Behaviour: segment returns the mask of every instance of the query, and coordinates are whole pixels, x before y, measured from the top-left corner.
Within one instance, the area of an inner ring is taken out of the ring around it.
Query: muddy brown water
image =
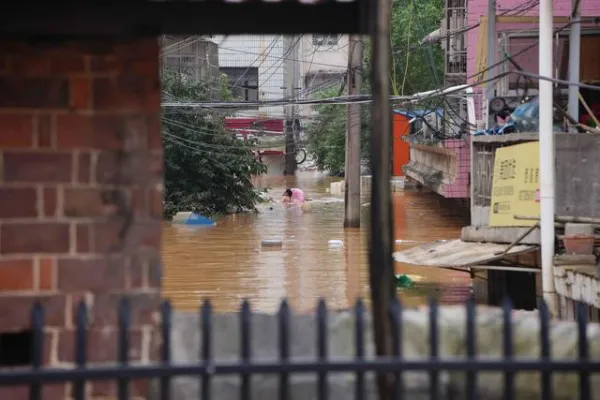
[[[340,178],[331,178],[315,172],[303,172],[294,177],[263,177],[255,183],[261,187],[269,187],[271,196],[278,198],[286,187],[300,187],[312,201],[311,213],[301,213],[275,205],[272,209],[263,206],[259,215],[233,215],[220,218],[215,227],[196,228],[166,223],[164,229],[164,251],[163,295],[171,300],[176,310],[196,310],[203,299],[210,298],[217,312],[236,311],[244,298],[250,299],[253,310],[271,312],[276,310],[282,298],[287,298],[295,311],[304,312],[312,310],[320,297],[325,298],[332,309],[348,309],[360,295],[368,301],[369,294],[367,257],[368,223],[368,204],[363,204],[363,228],[352,230],[343,230],[343,196],[331,196],[326,191],[331,181]],[[393,202],[396,250],[406,249],[425,242],[459,237],[461,227],[468,223],[460,211],[445,205],[445,200],[434,193],[407,191],[393,194]],[[403,303],[412,306],[424,304],[431,295],[443,303],[463,302],[470,294],[471,281],[468,274],[434,268],[411,266],[395,263],[396,273],[407,274],[417,283],[414,288],[400,290]],[[261,240],[282,240],[282,247],[267,247],[261,246]]]

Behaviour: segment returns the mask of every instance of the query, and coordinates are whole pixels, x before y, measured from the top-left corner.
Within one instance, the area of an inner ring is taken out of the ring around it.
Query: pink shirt
[[[291,189],[292,193],[291,200],[300,203],[304,202],[304,194],[302,190],[295,188],[293,188]]]

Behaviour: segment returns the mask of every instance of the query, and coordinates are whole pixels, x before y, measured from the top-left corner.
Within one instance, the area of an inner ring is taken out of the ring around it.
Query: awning
[[[520,254],[536,250],[539,246],[527,245],[516,245],[509,250],[506,254],[502,254],[509,245],[503,244],[489,243],[467,242],[457,239],[458,240],[441,241],[429,243],[403,251],[393,253],[395,261],[406,264],[424,266],[454,268],[461,268],[486,264],[492,261],[499,260],[509,255],[513,255]]]

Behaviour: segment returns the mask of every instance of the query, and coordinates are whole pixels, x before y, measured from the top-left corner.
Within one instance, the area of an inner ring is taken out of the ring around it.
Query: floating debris
[[[399,274],[401,275],[395,275],[395,279],[396,285],[399,288],[409,288],[414,287],[415,283],[414,282],[408,275],[404,274]]]
[[[343,247],[344,243],[343,240],[329,240],[328,243],[329,247],[332,248],[338,248]]]
[[[283,243],[283,240],[269,239],[267,240],[263,240],[261,241],[261,245],[264,247],[281,247]]]

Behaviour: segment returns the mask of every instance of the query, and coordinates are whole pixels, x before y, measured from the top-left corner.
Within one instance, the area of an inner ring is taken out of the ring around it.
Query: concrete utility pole
[[[299,68],[298,49],[298,38],[294,35],[284,36],[283,53],[285,57],[285,71],[286,75],[285,98],[289,100],[296,100],[296,91],[298,83]],[[297,105],[286,105],[285,110],[286,121],[285,124],[285,175],[294,175],[296,171],[296,153],[294,131],[294,121],[297,117]]]
[[[488,16],[487,39],[487,66],[488,70],[486,76],[488,81],[487,84],[487,94],[486,105],[487,109],[485,115],[487,115],[486,124],[486,129],[490,127],[491,122],[490,103],[494,96],[494,82],[490,81],[495,75],[496,68],[492,67],[495,63],[497,37],[496,32],[496,0],[488,0]]]
[[[580,80],[581,24],[581,0],[571,0],[572,8],[571,22],[569,38],[569,82],[574,83],[578,83]],[[578,120],[579,118],[579,87],[574,85],[568,86],[568,111],[571,116]],[[577,128],[571,124],[568,130],[572,133],[577,133]]]
[[[356,228],[360,227],[360,211],[361,207],[360,200],[361,196],[360,191],[360,155],[361,151],[360,146],[361,122],[361,104],[353,103],[347,106],[347,117],[345,171],[345,208],[344,227],[351,228]],[[360,35],[350,35],[349,39],[348,66],[347,84],[349,96],[360,94],[362,75],[363,44]]]
[[[552,315],[557,316],[553,265],[555,250],[555,152],[553,125],[553,83],[548,80],[539,79],[539,149],[540,169],[539,173],[540,181],[540,212],[541,256],[543,297],[547,304]],[[539,75],[542,77],[553,78],[553,0],[541,0],[540,4],[539,37]]]

